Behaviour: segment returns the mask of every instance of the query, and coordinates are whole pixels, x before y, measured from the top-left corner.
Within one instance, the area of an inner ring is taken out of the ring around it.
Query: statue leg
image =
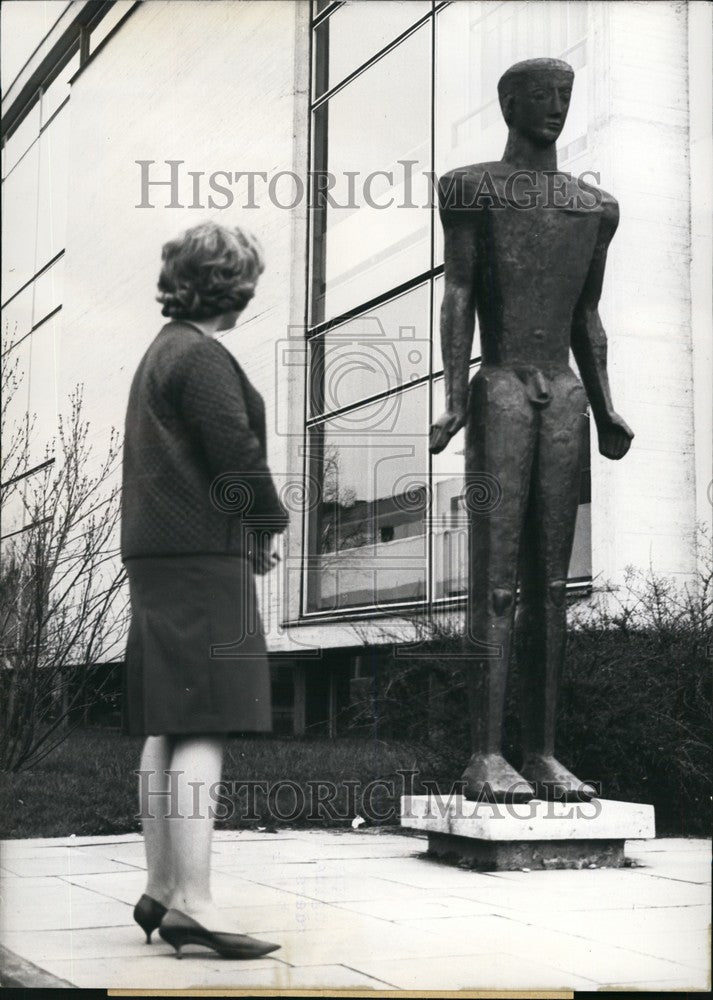
[[[523,740],[523,776],[535,786],[538,797],[579,800],[590,796],[592,789],[584,785],[554,757],[557,701],[566,645],[566,584],[578,506],[582,433],[587,403],[584,391],[573,373],[562,373],[551,380],[552,400],[540,413],[537,462],[533,474],[526,516],[520,572],[520,604],[517,621]]]
[[[473,754],[462,777],[465,782],[464,797],[473,800],[490,798],[496,801],[530,800],[534,790],[502,756],[502,735],[505,694],[514,617],[519,547],[534,451],[537,418],[520,379],[507,369],[480,369],[470,384],[468,422],[466,428],[466,502],[469,524],[469,572],[466,650],[473,658],[468,664],[469,705]]]

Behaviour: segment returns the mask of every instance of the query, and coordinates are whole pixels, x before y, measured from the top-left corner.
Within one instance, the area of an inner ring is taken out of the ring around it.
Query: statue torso
[[[568,366],[572,316],[580,296],[595,249],[603,209],[602,193],[564,173],[520,172],[503,161],[469,166],[445,176],[458,177],[457,212],[458,224],[473,225],[475,232],[476,260],[474,270],[476,308],[479,322],[482,355],[484,364],[535,366],[544,369],[560,369]]]

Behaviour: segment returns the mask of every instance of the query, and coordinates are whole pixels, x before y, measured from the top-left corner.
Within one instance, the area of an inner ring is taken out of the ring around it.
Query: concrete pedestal
[[[401,800],[401,826],[428,833],[429,855],[461,865],[487,871],[509,870],[602,867],[621,867],[624,863],[624,842],[628,839],[649,839],[655,836],[654,808],[650,805],[600,799],[579,803],[548,802],[534,799],[529,802],[508,804],[470,801],[461,796],[403,796]]]

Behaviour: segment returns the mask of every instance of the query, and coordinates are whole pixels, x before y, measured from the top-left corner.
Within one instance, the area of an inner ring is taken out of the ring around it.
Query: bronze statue
[[[535,58],[512,66],[498,82],[499,101],[510,132],[502,160],[463,167],[444,175],[439,182],[439,209],[445,237],[445,294],[440,318],[447,408],[431,427],[430,452],[439,453],[462,426],[466,428],[466,501],[469,523],[468,649],[474,654],[468,669],[473,754],[464,773],[466,799],[490,794],[497,801],[548,796],[574,798],[593,793],[554,757],[556,702],[566,640],[566,584],[578,503],[582,432],[588,397],[598,433],[599,451],[610,460],[623,458],[634,434],[612,406],[606,367],[606,338],[598,312],[608,246],[618,225],[618,204],[612,196],[557,169],[556,143],[566,119],[575,72],[565,61]],[[521,684],[523,763],[519,773],[502,756],[503,712],[518,583],[520,588],[517,628],[522,645]],[[468,376],[476,312],[480,329],[482,365],[468,385]],[[471,499],[495,476],[498,502],[481,505]],[[583,382],[568,365],[571,347]]]

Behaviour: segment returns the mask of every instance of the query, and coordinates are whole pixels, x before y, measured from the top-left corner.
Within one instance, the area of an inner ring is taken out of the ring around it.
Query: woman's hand
[[[280,560],[279,553],[272,546],[272,535],[266,534],[257,539],[254,539],[251,546],[248,550],[248,557],[251,563],[254,573],[261,576],[266,574],[274,568]]]

